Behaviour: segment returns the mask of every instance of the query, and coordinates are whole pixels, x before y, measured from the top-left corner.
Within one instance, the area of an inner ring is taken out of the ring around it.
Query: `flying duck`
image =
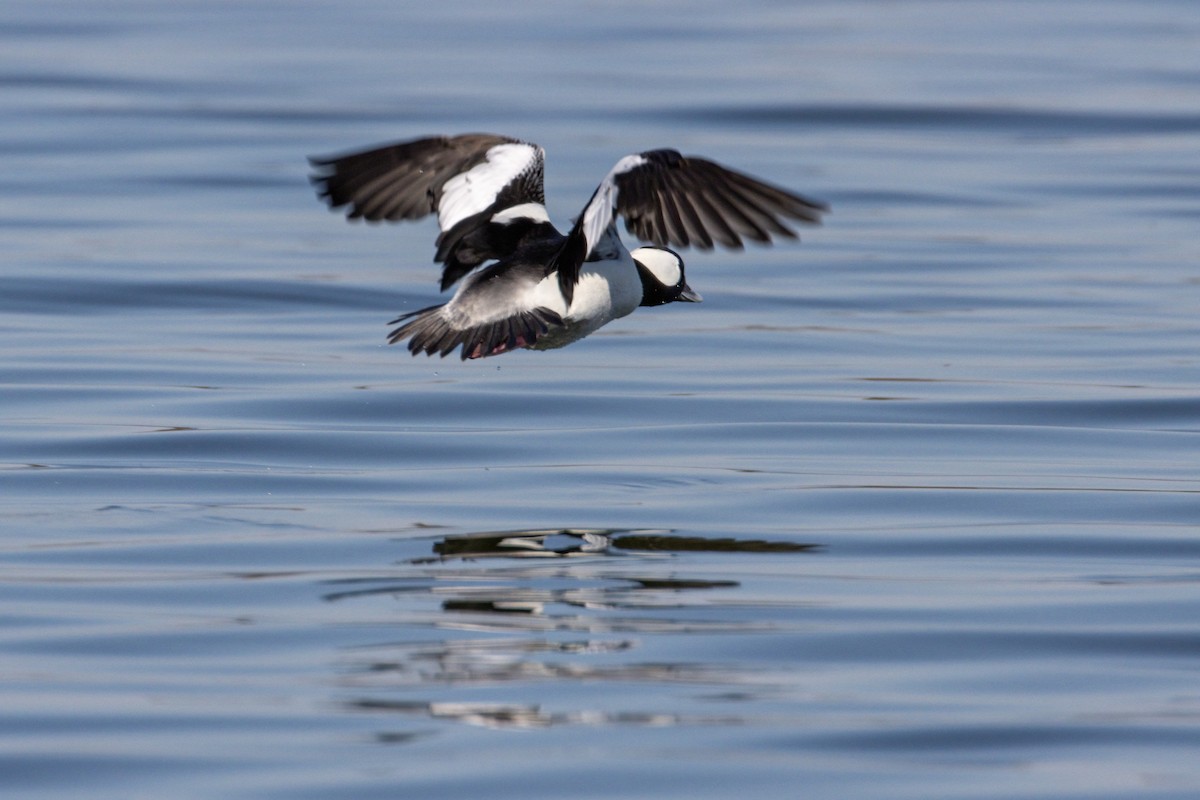
[[[479,133],[425,138],[327,157],[311,157],[313,185],[332,210],[345,208],[347,219],[371,222],[413,220],[437,213],[439,227],[434,260],[442,265],[441,290],[462,282],[449,301],[395,318],[389,344],[407,340],[410,353],[445,356],[458,347],[464,360],[496,355],[520,348],[541,350],[562,347],[641,307],[702,300],[686,283],[682,258],[666,246],[742,249],[744,239],[768,244],[772,237],[797,238],[784,219],[817,225],[828,206],[701,158],[664,148],[623,156],[604,177],[566,236],[552,225],[544,202],[544,151],[538,145],[505,136]],[[627,251],[616,230],[616,217],[623,217],[629,233],[654,245]]]

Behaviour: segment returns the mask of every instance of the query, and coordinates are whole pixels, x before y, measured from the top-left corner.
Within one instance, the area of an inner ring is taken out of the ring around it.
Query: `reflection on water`
[[[443,558],[524,557],[558,557],[602,554],[615,555],[625,552],[652,552],[675,553],[679,552],[782,553],[801,552],[814,549],[820,545],[781,541],[673,535],[663,532],[604,529],[563,529],[533,531],[487,532],[449,536],[434,544],[433,550]]]
[[[347,704],[351,711],[386,713],[451,721],[495,729],[516,729],[545,728],[570,725],[607,726],[611,725],[656,727],[743,724],[739,717],[686,717],[679,714],[589,711],[557,713],[548,713],[535,706],[526,706],[480,703],[445,703],[387,702],[364,700]],[[381,732],[375,735],[381,743],[394,744],[412,741],[418,734],[406,733]]]
[[[552,682],[612,684],[626,683],[704,686],[726,696],[762,681],[743,667],[678,661],[650,662],[637,659],[643,637],[767,634],[779,625],[754,619],[752,602],[740,595],[723,602],[721,592],[741,588],[740,581],[647,573],[647,565],[662,566],[671,553],[803,554],[818,549],[814,544],[724,537],[678,536],[665,532],[606,529],[551,529],[446,535],[432,544],[439,558],[415,558],[408,563],[425,571],[400,583],[381,578],[378,585],[324,595],[327,601],[353,601],[383,594],[396,600],[396,617],[406,625],[452,632],[450,639],[404,643],[359,644],[344,654],[339,683],[355,695],[345,703],[350,710],[459,722],[493,728],[536,728],[570,725],[648,726],[742,724],[746,718],[735,714],[679,714],[635,708],[545,711],[536,703],[408,699],[433,686],[459,694],[505,686],[525,687]],[[496,567],[496,559],[570,558],[565,570],[545,565]],[[479,569],[442,568],[449,563],[487,559]],[[391,743],[412,741],[412,735],[380,732],[379,739]],[[372,579],[355,579],[359,587]]]

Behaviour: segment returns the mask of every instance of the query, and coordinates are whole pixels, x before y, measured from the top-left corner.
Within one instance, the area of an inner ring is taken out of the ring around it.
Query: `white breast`
[[[534,290],[534,305],[553,309],[563,316],[565,326],[541,338],[534,349],[550,349],[565,346],[594,332],[612,320],[628,315],[640,305],[643,293],[641,281],[632,258],[623,250],[616,259],[584,263],[570,309],[566,311],[557,281],[557,274],[543,280]]]

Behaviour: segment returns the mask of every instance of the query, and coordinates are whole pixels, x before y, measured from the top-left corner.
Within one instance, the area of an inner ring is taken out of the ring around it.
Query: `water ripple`
[[[754,127],[764,126],[910,129],[928,131],[956,130],[1092,138],[1111,136],[1188,134],[1200,132],[1200,115],[1181,113],[1116,113],[1109,111],[1055,111],[1028,108],[919,105],[809,105],[746,105],[681,108],[651,113],[654,117],[672,121]]]

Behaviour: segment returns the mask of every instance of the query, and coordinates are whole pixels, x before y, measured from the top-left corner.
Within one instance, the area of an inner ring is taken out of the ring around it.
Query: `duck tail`
[[[402,324],[388,334],[388,344],[395,344],[408,339],[407,348],[414,356],[423,353],[429,356],[436,354],[444,357],[461,343],[461,332],[451,327],[442,313],[445,304],[439,304],[402,315],[390,321],[389,325]]]
[[[389,334],[388,341],[392,345],[408,338],[407,348],[414,356],[420,354],[446,356],[458,346],[462,346],[461,355],[463,360],[496,355],[516,349],[532,347],[542,335],[563,324],[562,318],[554,311],[544,308],[536,308],[468,328],[458,328],[451,325],[443,311],[444,305],[437,305],[406,314],[392,320],[389,324],[404,323]]]

